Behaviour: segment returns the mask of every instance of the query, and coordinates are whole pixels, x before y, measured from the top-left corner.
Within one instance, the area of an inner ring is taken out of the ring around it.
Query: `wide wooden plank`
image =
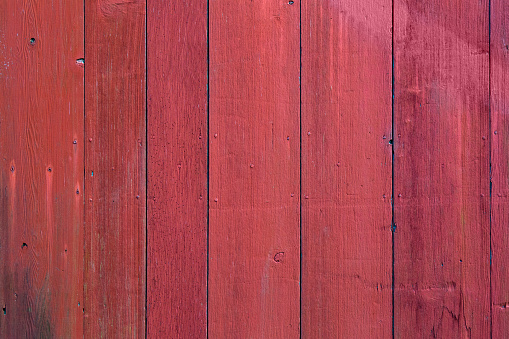
[[[146,122],[145,1],[91,0],[85,2],[86,28],[85,55],[85,139],[85,283],[84,288],[85,300],[84,317],[85,337],[93,338],[104,337],[141,337],[145,335],[146,219]]]
[[[148,198],[147,253],[147,337],[162,338],[206,338],[207,304],[207,101],[207,1],[177,1],[169,3],[162,1],[149,1],[147,21],[148,89],[148,171],[147,194]]]
[[[394,172],[394,200],[396,230],[394,243],[395,259],[394,329],[396,338],[422,337],[457,338],[488,338],[490,333],[489,276],[490,254],[489,212],[490,194],[489,163],[489,20],[487,0],[436,0],[423,2],[415,0],[395,0],[394,11],[395,105],[394,143],[395,149]]]
[[[299,157],[299,1],[252,1],[212,0],[209,7],[210,37],[210,141],[209,300],[209,336],[213,338],[283,338],[298,337],[299,330]]]
[[[302,275],[302,337],[307,338],[390,338],[392,325],[391,288],[392,267],[391,218],[392,153],[391,138],[391,83],[392,54],[391,45],[392,3],[386,0],[372,0],[360,2],[353,0],[339,2],[330,0],[304,3],[302,11]]]
[[[83,68],[75,61],[83,57],[83,1],[71,0],[51,6],[48,2],[33,0],[27,1],[14,0],[0,2],[0,252],[0,301],[3,311],[0,315],[0,338],[65,338],[82,336],[83,270],[83,110]]]
[[[492,265],[491,277],[492,297],[492,338],[506,338],[509,332],[509,257],[506,252],[509,245],[508,228],[509,220],[509,89],[507,82],[509,78],[509,19],[507,15],[509,8],[509,2],[498,0],[492,0],[491,5],[491,44],[490,48],[491,62],[491,127],[492,201],[491,225]]]

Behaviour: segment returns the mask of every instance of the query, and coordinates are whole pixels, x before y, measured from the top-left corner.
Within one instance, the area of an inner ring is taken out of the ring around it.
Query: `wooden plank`
[[[82,330],[83,235],[82,231],[83,211],[83,69],[75,61],[83,56],[83,1],[71,0],[52,6],[43,1],[29,1],[14,0],[0,2],[0,218],[0,301],[3,311],[0,315],[0,338],[81,337]]]
[[[506,14],[509,10],[509,2],[498,0],[492,0],[491,5],[491,44],[490,48],[491,90],[490,96],[491,104],[491,134],[492,194],[491,233],[492,255],[491,279],[492,295],[492,338],[505,338],[509,332],[509,258],[506,251],[509,246],[508,228],[509,222],[509,119],[507,115],[509,111],[509,87],[505,84],[509,79],[509,19]]]
[[[85,2],[86,28],[85,55],[85,136],[86,140],[85,169],[85,322],[85,337],[141,337],[145,335],[146,219],[146,171],[146,136],[145,7],[145,1],[92,0]]]
[[[391,223],[392,147],[389,142],[391,131],[392,80],[391,75],[392,52],[391,48],[392,2],[385,0],[374,0],[359,2],[354,0],[338,2],[330,0],[316,2],[310,1],[303,4],[302,15],[302,282],[302,336],[306,338],[390,338],[392,329],[391,284],[392,247],[391,242]]]
[[[394,10],[395,106],[394,141],[395,145],[394,182],[396,231],[394,244],[395,258],[394,337],[487,338],[490,332],[489,281],[490,246],[489,219],[489,108],[488,104],[489,66],[489,39],[488,0],[435,0],[426,2],[396,0]]]
[[[297,337],[299,333],[299,176],[299,1],[250,1],[216,0],[210,2],[209,12],[210,32],[210,136],[209,305],[209,336],[213,338],[235,337],[250,338],[276,338]]]
[[[207,330],[207,145],[207,1],[177,1],[169,4],[161,1],[149,1],[147,46],[148,82],[148,194],[147,303],[147,337],[176,338],[205,338]]]

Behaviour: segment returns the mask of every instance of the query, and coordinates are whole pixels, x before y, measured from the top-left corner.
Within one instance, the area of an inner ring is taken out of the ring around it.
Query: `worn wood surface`
[[[93,338],[104,337],[141,337],[145,335],[146,219],[146,116],[145,1],[90,0],[85,2],[86,27],[85,54],[85,232],[85,277],[84,286],[85,302],[84,317],[85,337]]]
[[[490,52],[491,86],[490,90],[491,104],[491,136],[492,190],[491,238],[492,250],[491,292],[492,310],[492,337],[497,339],[506,338],[509,331],[509,257],[506,252],[509,245],[508,229],[509,221],[509,121],[507,115],[509,111],[509,88],[507,84],[509,80],[509,19],[507,15],[509,8],[509,2],[498,0],[492,0],[491,5],[491,41]]]
[[[75,61],[83,56],[83,2],[71,0],[54,7],[48,6],[38,1],[13,1],[0,1],[0,243],[0,301],[3,311],[0,315],[0,338],[61,338],[78,336],[82,331],[83,234],[82,229],[83,200],[83,70]]]
[[[490,258],[489,216],[490,192],[489,164],[489,58],[488,1],[467,0],[429,1],[425,2],[396,0],[394,10],[395,104],[394,131],[395,158],[394,163],[395,222],[397,227],[394,240],[395,270],[394,329],[396,338],[423,337],[456,338],[488,338],[490,331],[489,280]]]
[[[150,338],[205,338],[207,329],[207,129],[207,3],[203,1],[177,1],[170,3],[163,1],[149,1],[148,13],[147,53],[148,71],[147,75],[148,87],[148,194],[147,293],[147,333]]]
[[[0,305],[0,338],[48,337],[289,338],[424,338],[505,338],[509,332],[508,238],[509,208],[509,121],[506,117],[509,43],[507,37],[507,3],[501,0],[392,0],[254,1],[70,0],[66,1],[0,0]]]
[[[387,338],[391,336],[391,280],[392,274],[391,215],[392,156],[391,135],[391,57],[391,17],[392,5],[390,1],[371,0],[362,2],[352,1],[310,1],[303,3],[302,16],[302,279],[302,334],[304,338]]]
[[[265,0],[255,1],[210,1],[210,24],[210,144],[209,297],[209,335],[213,338],[235,337],[252,338],[275,338],[298,337],[299,329],[299,76],[299,1],[294,2]]]

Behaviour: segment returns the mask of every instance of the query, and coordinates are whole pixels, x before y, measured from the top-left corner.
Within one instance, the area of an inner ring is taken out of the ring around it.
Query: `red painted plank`
[[[395,93],[395,159],[394,166],[395,220],[397,227],[395,235],[395,337],[488,338],[490,330],[489,241],[489,109],[488,84],[489,61],[488,0],[435,0],[426,2],[396,0],[394,10]]]
[[[71,0],[50,6],[44,1],[29,0],[0,1],[0,162],[0,304],[4,310],[0,314],[0,338],[71,337],[82,337],[83,231],[83,70],[75,61],[83,56],[83,1]]]
[[[147,303],[147,332],[149,337],[174,338],[193,338],[206,337],[207,277],[207,3],[203,1],[177,1],[170,3],[149,0],[147,45],[148,65],[148,194]]]
[[[491,277],[492,297],[492,338],[506,338],[509,332],[509,258],[507,251],[509,244],[508,230],[509,220],[509,119],[507,115],[509,111],[509,88],[506,84],[509,79],[509,19],[507,15],[509,8],[509,2],[498,0],[492,0],[491,5],[491,46],[490,50],[491,58],[491,105],[492,175],[492,215],[491,235],[492,251],[492,273]]]
[[[338,2],[331,1],[305,2],[302,11],[302,193],[302,335],[306,338],[386,338],[391,337],[392,319],[391,294],[391,223],[392,209],[390,201],[392,180],[390,135],[391,131],[391,46],[392,2],[375,0],[360,2],[354,0]]]
[[[217,0],[210,2],[210,133],[209,308],[209,333],[210,337],[273,338],[298,337],[299,330],[299,99],[299,1],[249,1]]]
[[[145,170],[146,156],[145,47],[145,1],[92,0],[85,2],[86,28],[85,85],[85,136],[86,140],[85,169],[85,319],[85,337],[141,337],[145,335],[145,288],[146,266],[145,258],[146,230],[145,219],[146,193]]]

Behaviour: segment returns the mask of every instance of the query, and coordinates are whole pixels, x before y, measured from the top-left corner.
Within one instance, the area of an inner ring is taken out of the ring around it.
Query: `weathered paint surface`
[[[145,1],[140,0],[132,1],[92,0],[85,2],[86,25],[85,56],[85,219],[85,280],[84,284],[85,304],[84,317],[85,337],[95,338],[104,337],[141,337],[145,336],[146,219],[146,118]]]
[[[66,1],[11,0],[0,2],[0,306],[0,334],[1,338],[34,337],[183,337],[295,338],[360,337],[375,338],[450,337],[505,338],[509,330],[508,240],[509,206],[509,123],[506,113],[508,67],[507,6],[503,0],[418,0],[314,1],[207,1],[114,0]]]
[[[68,338],[82,334],[83,272],[83,236],[82,227],[83,205],[83,70],[75,61],[83,56],[83,1],[70,0],[53,7],[43,5],[40,1],[12,1],[0,1],[0,304],[3,310],[0,314],[0,338]]]
[[[303,3],[302,18],[302,276],[302,334],[304,338],[387,338],[391,336],[392,321],[391,292],[392,263],[391,224],[392,147],[390,143],[391,135],[391,70],[392,66],[391,35],[391,1],[372,0],[362,2],[354,1],[310,1]]]
[[[492,191],[492,226],[491,230],[492,260],[491,283],[492,293],[491,297],[492,305],[492,338],[499,339],[508,337],[509,329],[509,258],[507,252],[509,245],[508,227],[509,223],[509,90],[507,83],[509,79],[509,19],[507,15],[509,8],[509,2],[498,0],[492,0],[491,5],[491,46],[490,50],[491,56],[490,60],[491,76],[491,137]]]
[[[396,230],[394,243],[395,269],[394,329],[396,338],[422,337],[457,338],[488,338],[490,331],[489,279],[490,261],[490,244],[489,113],[489,58],[488,1],[468,0],[429,1],[425,2],[396,0],[394,10],[395,106],[394,144],[395,148],[394,173],[394,196]]]
[[[210,24],[210,148],[209,293],[209,337],[276,338],[298,337],[299,331],[299,119],[299,1],[242,1],[210,1]]]
[[[207,329],[207,127],[207,1],[182,2],[150,1],[148,11],[148,80],[148,194],[147,303],[147,333],[150,338],[205,338]]]

